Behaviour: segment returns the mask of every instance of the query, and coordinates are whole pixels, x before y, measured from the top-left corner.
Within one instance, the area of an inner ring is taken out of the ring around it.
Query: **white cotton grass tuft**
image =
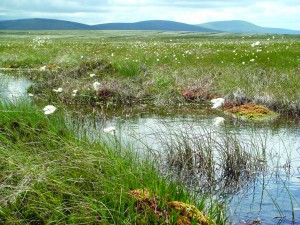
[[[107,127],[102,130],[106,133],[109,133],[114,135],[116,130],[116,128],[112,126],[108,127]]]
[[[41,68],[40,66],[40,71],[45,71],[46,70],[46,66],[42,66]]]
[[[211,108],[214,109],[216,109],[220,107],[224,104],[225,100],[224,98],[214,98],[216,99],[212,99],[211,102],[213,104]]]
[[[217,117],[213,119],[213,125],[216,126],[224,125],[225,121],[226,120],[222,117]]]
[[[100,83],[98,82],[94,82],[93,85],[94,90],[97,91],[100,89]]]
[[[61,87],[57,89],[53,89],[54,92],[58,93],[62,93],[63,91],[63,89]]]
[[[256,42],[251,44],[252,48],[253,47],[260,45],[260,41],[256,41]]]
[[[72,92],[72,96],[75,97],[77,94],[78,90],[73,90]]]
[[[48,105],[44,107],[43,110],[45,115],[48,115],[53,113],[58,109],[54,106],[52,105]]]

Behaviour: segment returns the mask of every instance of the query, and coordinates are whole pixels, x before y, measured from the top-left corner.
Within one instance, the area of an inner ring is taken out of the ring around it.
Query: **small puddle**
[[[25,78],[20,77],[16,78],[14,77],[10,77],[0,73],[0,96],[5,99],[7,99],[13,102],[14,102],[21,98],[26,97],[27,90],[31,85],[32,83],[28,80]]]

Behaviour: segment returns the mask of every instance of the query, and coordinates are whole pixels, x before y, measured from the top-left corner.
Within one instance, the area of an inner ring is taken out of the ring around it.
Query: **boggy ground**
[[[100,139],[91,141],[82,130],[77,128],[74,122],[70,125],[62,111],[48,115],[44,115],[41,110],[28,101],[21,100],[15,104],[1,102],[0,109],[0,224],[183,224],[179,221],[190,221],[190,224],[199,224],[196,216],[204,211],[207,216],[204,224],[225,223],[224,211],[217,201],[213,204],[209,203],[205,196],[188,193],[183,185],[175,181],[171,181],[159,174],[152,159],[147,158],[139,159],[133,150],[122,146],[116,149],[115,142],[110,143],[102,132]],[[157,201],[155,205],[159,208],[165,208],[167,202],[181,202],[180,207],[188,203],[188,212],[182,219],[179,215],[184,209],[173,206],[168,207],[166,220],[156,217],[153,211],[141,210],[135,198],[132,197],[133,190],[146,189],[155,194]]]
[[[0,66],[8,71],[12,70],[14,75],[25,76],[35,83],[28,91],[38,105],[42,102],[60,107],[75,105],[84,108],[97,105],[115,106],[148,103],[157,106],[166,105],[171,106],[189,102],[204,103],[215,97],[226,97],[226,103],[232,106],[238,106],[245,103],[257,103],[279,112],[284,112],[299,116],[299,36],[265,35],[256,36],[190,33],[169,33],[143,32],[108,32],[104,31],[78,32],[71,31],[67,32],[17,32],[7,31],[0,34]],[[150,189],[160,201],[161,208],[172,202],[194,203],[198,208],[208,211],[208,216],[219,224],[224,223],[223,211],[216,202],[211,208],[187,194],[179,184],[169,183],[158,175],[152,163],[140,161],[130,152],[116,153],[114,147],[102,141],[91,143],[87,140],[78,140],[74,134],[78,131],[67,128],[61,116],[56,114],[49,118],[42,115],[34,108],[19,109],[12,105],[1,107],[1,152],[2,186],[0,186],[3,206],[0,210],[1,222],[22,224],[38,222],[43,223],[59,222],[68,223],[81,223],[85,222],[127,224],[137,223],[145,213],[141,223],[155,223],[158,219],[142,207],[142,215],[139,206],[128,194],[133,190],[143,190]]]
[[[2,32],[0,38],[0,48],[2,53],[0,57],[0,67],[16,69],[28,69],[21,74],[34,81],[35,85],[30,91],[34,94],[36,98],[55,103],[82,104],[94,105],[99,104],[112,104],[127,105],[143,103],[150,103],[156,105],[177,105],[186,102],[205,102],[216,97],[225,97],[228,103],[235,102],[249,102],[263,105],[280,113],[289,113],[295,116],[300,114],[299,54],[300,48],[299,36],[277,35],[251,35],[207,34],[188,32],[145,32],[91,31],[83,33],[79,31],[43,32]],[[96,91],[93,86],[95,82],[99,83]],[[59,88],[63,88],[60,93],[53,92]]]

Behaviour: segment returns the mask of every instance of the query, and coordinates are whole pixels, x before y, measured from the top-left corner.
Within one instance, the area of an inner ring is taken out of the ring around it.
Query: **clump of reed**
[[[0,205],[0,223],[7,224],[80,224],[84,223],[95,224],[137,224],[137,218],[142,218],[145,224],[156,223],[156,218],[147,213],[142,215],[136,209],[135,202],[128,193],[132,190],[141,189],[148,189],[157,194],[162,201],[179,201],[191,203],[201,210],[205,209],[205,197],[199,202],[194,194],[187,192],[184,187],[177,182],[171,182],[160,176],[150,158],[139,159],[134,151],[121,146],[117,151],[115,145],[100,138],[91,140],[85,135],[79,135],[81,131],[76,129],[76,120],[71,127],[65,119],[65,111],[59,107],[56,112],[50,115],[44,115],[40,109],[29,102],[22,101],[14,105],[8,102],[0,104]],[[208,215],[214,219],[221,225],[224,220],[222,209],[208,211]]]
[[[171,174],[193,190],[208,194],[227,194],[236,192],[254,178],[257,173],[265,168],[264,161],[264,154],[262,146],[250,139],[241,139],[233,132],[228,130],[224,127],[209,128],[197,127],[196,128],[191,125],[185,124],[184,127],[176,129],[167,129],[168,133],[159,134],[159,139],[163,146],[162,160],[161,165],[163,173]]]

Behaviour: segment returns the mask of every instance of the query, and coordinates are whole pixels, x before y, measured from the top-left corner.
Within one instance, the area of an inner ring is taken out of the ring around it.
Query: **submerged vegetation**
[[[125,148],[118,152],[108,141],[100,140],[91,142],[82,135],[79,140],[77,131],[69,126],[60,114],[44,115],[42,111],[25,101],[19,103],[17,107],[10,104],[2,103],[0,110],[0,163],[1,167],[0,186],[0,224],[80,224],[84,223],[95,224],[150,224],[159,221],[163,224],[183,224],[176,221],[179,215],[177,211],[170,206],[166,207],[167,202],[179,201],[194,204],[211,218],[216,219],[218,223],[222,223],[222,209],[215,210],[213,205],[206,204],[204,198],[198,204],[195,195],[188,194],[180,183],[168,181],[159,175],[150,159],[139,159],[133,151]],[[132,190],[147,189],[154,191],[156,208],[161,208],[168,217],[163,220],[146,211],[141,212],[139,207],[132,199]]]
[[[262,120],[266,118],[274,118],[281,114],[300,116],[299,54],[300,50],[300,36],[278,35],[236,35],[208,33],[180,32],[56,31],[0,31],[0,67],[7,75],[27,77],[33,84],[27,91],[30,98],[16,102],[0,101],[0,223],[7,224],[178,224],[226,224],[226,218],[224,202],[215,199],[216,194],[236,193],[266,168],[266,154],[263,140],[258,144],[251,139],[242,141],[226,129],[224,117],[217,117],[221,121],[212,130],[206,129],[175,129],[155,139],[165,146],[164,153],[159,155],[161,162],[154,155],[141,157],[134,149],[122,145],[116,134],[116,127],[109,127],[98,132],[100,138],[92,138],[80,127],[80,120],[86,117],[86,112],[95,117],[117,107],[138,105],[141,112],[146,106],[184,108],[188,105],[220,114],[228,114],[252,120]],[[212,99],[222,99],[220,110],[210,104]],[[106,136],[112,135],[112,140]]]
[[[252,139],[239,139],[235,133],[225,129],[224,130],[215,128],[210,129],[206,128],[194,128],[186,122],[180,129],[172,128],[172,130],[166,125],[167,132],[163,132],[158,138],[164,147],[164,153],[162,153],[161,164],[166,165],[166,172],[170,173],[188,187],[201,193],[208,193],[216,195],[226,195],[230,193],[235,193],[245,186],[259,173],[264,170],[266,166],[263,162],[265,161],[265,153],[261,150],[265,146],[261,146]]]

